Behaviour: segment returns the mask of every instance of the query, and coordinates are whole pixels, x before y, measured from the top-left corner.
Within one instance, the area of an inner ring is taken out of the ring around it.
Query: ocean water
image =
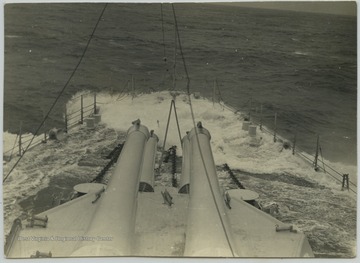
[[[274,129],[273,115],[277,112],[277,132],[290,141],[297,130],[297,143],[308,157],[314,153],[316,140],[319,133],[324,160],[341,173],[349,173],[353,182],[357,184],[356,165],[356,102],[357,98],[356,75],[356,18],[352,17],[266,10],[203,4],[175,4],[182,46],[191,80],[190,92],[200,92],[202,98],[193,100],[196,120],[201,120],[212,134],[212,147],[216,164],[220,166],[226,161],[247,188],[257,191],[264,202],[277,202],[280,207],[279,219],[295,226],[306,233],[317,257],[351,257],[355,255],[356,231],[356,197],[352,192],[340,191],[340,184],[324,173],[315,173],[310,164],[286,151],[281,151],[281,143],[272,143],[272,136],[263,133],[263,144],[258,148],[248,147],[248,137],[241,130],[241,116],[212,103],[213,83],[216,78],[221,97],[226,104],[245,114],[251,112],[251,118],[260,120],[260,106],[263,105],[263,122],[268,129]],[[159,4],[109,4],[80,67],[42,130],[64,126],[63,114],[66,105],[69,112],[79,109],[78,95],[98,91],[98,100],[101,104],[104,130],[98,130],[94,137],[90,134],[81,135],[85,130],[75,130],[65,141],[41,145],[30,151],[4,185],[4,208],[5,234],[14,218],[48,209],[52,205],[47,193],[55,191],[69,193],[76,182],[87,181],[101,169],[101,165],[80,167],[77,159],[111,149],[118,133],[126,131],[131,121],[139,118],[162,139],[171,96],[165,90],[186,91],[186,78],[178,50],[175,89],[172,82],[174,55],[174,25],[171,5],[163,4],[163,21]],[[11,148],[22,121],[23,133],[33,133],[77,63],[102,9],[103,4],[7,4],[5,8],[4,140],[6,148]],[[192,126],[186,95],[177,97],[177,105],[183,133]],[[177,130],[173,122],[167,147],[178,142]],[[135,98],[124,94],[132,92],[126,85],[132,74],[135,80]],[[14,163],[14,159],[3,166],[5,175]]]
[[[273,215],[283,222],[292,225],[297,229],[305,233],[316,257],[351,257],[355,256],[356,240],[356,196],[353,192],[341,191],[341,184],[326,173],[315,171],[310,163],[299,155],[292,155],[292,151],[283,149],[281,141],[273,143],[273,135],[259,131],[257,135],[258,147],[251,146],[252,139],[247,132],[241,129],[242,123],[240,116],[222,105],[217,104],[213,105],[212,101],[204,98],[195,99],[192,95],[192,103],[197,121],[201,120],[203,124],[211,133],[211,145],[220,183],[224,187],[235,187],[228,174],[222,168],[224,163],[228,164],[236,176],[246,188],[258,192],[260,203],[267,204],[274,202],[279,205],[279,214]],[[168,91],[139,95],[133,98],[130,94],[118,95],[111,95],[106,92],[98,94],[97,98],[101,105],[101,115],[102,123],[94,130],[89,130],[84,125],[71,129],[66,137],[57,141],[49,141],[30,150],[5,182],[3,187],[4,219],[4,233],[8,233],[13,220],[18,217],[23,218],[42,212],[56,205],[59,200],[69,198],[75,184],[92,181],[108,161],[101,156],[105,156],[120,142],[124,142],[126,130],[131,126],[131,121],[140,118],[143,124],[154,131],[159,137],[158,147],[163,144],[169,105],[172,98]],[[193,124],[190,118],[189,99],[183,92],[176,97],[176,105],[182,136],[191,129]],[[182,155],[177,127],[173,115],[169,127],[166,149],[173,145],[177,145],[177,155]],[[165,172],[156,178],[156,186],[172,188],[171,179]],[[66,104],[69,112],[76,112],[80,108],[79,93]],[[337,170],[348,170],[352,174],[356,173],[356,167],[337,163],[330,163]],[[4,165],[4,173],[7,174],[16,161],[16,157]],[[92,94],[84,95],[85,106],[92,102]],[[147,254],[147,256],[154,256],[163,254]],[[357,184],[356,177],[351,180]],[[112,176],[110,171],[105,177]]]
[[[250,113],[255,118],[260,119],[260,107],[263,106],[263,121],[270,129],[274,129],[274,114],[277,113],[277,132],[291,140],[296,132],[298,145],[310,153],[315,151],[316,136],[319,135],[323,154],[326,158],[337,162],[356,163],[356,17],[245,8],[229,6],[198,4],[176,4],[176,11],[183,50],[191,80],[191,92],[199,91],[202,96],[211,98],[215,78],[223,100],[234,108]],[[4,131],[18,133],[21,120],[23,132],[34,132],[53,101],[65,83],[78,61],[102,9],[103,4],[7,4],[5,8],[5,70],[4,101]],[[64,105],[72,95],[81,90],[117,92],[125,90],[126,84],[133,74],[137,92],[174,89],[172,82],[174,54],[174,22],[170,4],[163,4],[163,20],[159,4],[109,4],[81,65],[47,122],[45,129],[63,126]],[[178,49],[176,72],[176,90],[184,91],[187,87],[179,50]]]

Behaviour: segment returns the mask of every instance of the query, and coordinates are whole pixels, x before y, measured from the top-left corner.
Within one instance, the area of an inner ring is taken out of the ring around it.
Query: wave
[[[18,134],[14,134],[7,131],[6,130],[3,134],[3,153],[4,157],[9,158],[11,158],[10,159],[18,154],[19,154],[20,149],[19,148],[19,136]],[[37,145],[42,142],[44,138],[44,134],[43,134],[36,136],[32,141],[33,135],[32,133],[25,133],[21,135],[22,146],[21,148],[23,152],[28,146],[30,147]],[[32,146],[29,146],[30,142]]]
[[[210,132],[212,136],[211,144],[216,164],[228,163],[231,167],[253,173],[287,173],[314,180],[329,186],[339,188],[338,182],[326,174],[316,172],[308,162],[297,155],[293,155],[290,150],[283,150],[283,141],[287,140],[283,138],[276,143],[273,142],[273,135],[257,130],[258,147],[251,146],[251,138],[246,131],[242,131],[242,122],[243,114],[237,111],[226,105],[214,104],[207,99],[201,97],[197,99],[191,94],[195,117],[195,122],[201,121]],[[111,128],[125,132],[133,120],[140,119],[144,125],[154,130],[160,139],[159,145],[162,145],[169,111],[170,102],[174,95],[167,91],[141,94],[134,98],[129,94],[111,95],[107,93],[97,94],[97,100],[100,104],[102,115],[102,122]],[[176,107],[182,136],[193,127],[188,98],[185,93],[176,93]],[[173,115],[170,124],[165,148],[176,145],[181,156],[181,146],[174,115]],[[324,159],[324,163],[330,163],[335,170],[350,174],[350,180],[357,184],[357,167],[340,163],[334,163]],[[80,107],[80,101],[76,99],[71,99],[67,106],[70,112],[77,112]],[[73,98],[77,98],[82,94],[84,94],[84,106],[93,103],[93,96],[86,93],[78,93]],[[309,159],[314,159],[309,153],[300,152]]]
[[[316,172],[306,158],[313,158],[310,154],[303,152],[299,155],[293,155],[291,150],[284,149],[283,145],[284,137],[275,142],[271,134],[257,130],[257,138],[258,146],[252,146],[254,138],[242,129],[242,114],[223,104],[214,104],[207,99],[190,95],[195,115],[195,122],[200,121],[211,133],[211,145],[221,185],[227,187],[231,186],[230,178],[221,168],[226,162],[245,187],[259,193],[261,202],[278,202],[281,213],[276,217],[285,222],[290,222],[306,233],[315,253],[329,255],[331,249],[323,246],[324,239],[338,251],[344,251],[335,256],[351,256],[354,243],[353,233],[356,211],[356,196],[347,191],[342,191],[339,182],[323,172]],[[42,203],[38,199],[45,199],[51,204],[49,193],[58,192],[67,196],[74,184],[92,180],[101,169],[104,164],[99,156],[105,152],[114,148],[119,140],[123,140],[126,132],[133,120],[140,118],[143,124],[154,131],[159,137],[159,146],[163,143],[171,99],[175,96],[176,108],[182,135],[193,127],[187,94],[163,91],[137,95],[133,97],[129,94],[120,94],[98,93],[96,98],[100,110],[102,121],[101,127],[92,132],[82,126],[71,129],[65,141],[49,141],[34,148],[25,155],[19,165],[3,185],[4,211],[4,233],[8,233],[12,222],[17,217],[25,218],[31,214],[51,208],[46,205],[34,207]],[[79,96],[83,95],[84,106],[93,104],[93,94],[84,91],[73,96],[67,104],[68,114],[77,113],[80,108]],[[173,145],[178,146],[177,154],[181,155],[181,146],[174,114],[170,122],[166,149]],[[356,167],[338,163],[331,163],[332,167],[342,172],[345,171],[351,174],[351,180],[356,181]],[[17,135],[5,132],[3,137],[4,145],[12,145]],[[332,229],[331,224],[342,225],[343,220],[340,216],[345,208],[348,218],[346,225],[341,228]],[[16,161],[15,158],[4,164],[5,175]],[[95,160],[90,164],[80,165],[83,159]],[[44,194],[38,194],[43,190]],[[324,211],[318,214],[318,210]]]
[[[22,36],[16,35],[5,35],[5,38],[22,38]]]
[[[297,55],[307,56],[310,55],[310,52],[300,51],[294,51],[294,54]]]
[[[339,182],[324,173],[315,172],[308,160],[313,160],[313,156],[304,152],[300,152],[301,156],[293,155],[291,150],[284,150],[283,143],[286,139],[282,138],[274,144],[272,134],[257,130],[258,147],[253,147],[252,139],[247,132],[242,130],[242,122],[243,114],[226,105],[214,104],[206,98],[196,98],[192,94],[192,102],[195,114],[195,122],[201,121],[212,135],[211,144],[216,164],[228,163],[230,167],[248,172],[260,174],[288,173],[313,180],[331,187],[339,188]],[[134,98],[129,94],[110,94],[106,92],[98,93],[96,99],[101,111],[102,122],[109,128],[123,132],[127,130],[133,120],[140,119],[144,125],[153,130],[160,138],[159,145],[163,145],[163,140],[169,112],[170,102],[174,95],[167,91],[139,94]],[[176,93],[176,106],[182,137],[193,127],[188,98],[185,93]],[[83,103],[85,107],[92,104],[94,100],[92,93],[84,91],[74,95],[67,104],[68,114],[77,113],[80,108],[80,96],[83,95]],[[169,148],[172,144],[177,146],[179,155],[181,155],[181,144],[173,112],[170,124],[165,148]],[[350,174],[350,181],[357,185],[357,166],[323,160],[325,164],[328,164],[337,171]],[[11,151],[16,152],[18,148],[13,149],[18,136],[4,131],[3,138],[4,151],[8,156]],[[33,134],[27,134],[23,136],[22,142],[28,142]],[[44,135],[38,135],[34,141],[40,142]],[[24,148],[28,145],[24,144]]]

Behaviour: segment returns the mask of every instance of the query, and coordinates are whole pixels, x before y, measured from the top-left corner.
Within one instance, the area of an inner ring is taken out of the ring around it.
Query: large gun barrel
[[[154,192],[154,184],[155,174],[154,176],[155,161],[157,148],[157,144],[159,140],[157,136],[151,130],[150,136],[145,146],[144,152],[143,161],[140,174],[140,180],[139,191],[144,192]]]
[[[199,124],[197,128],[193,128],[188,135],[191,147],[191,151],[190,199],[188,213],[188,217],[186,233],[186,239],[184,256],[199,257],[232,257],[237,254],[233,251],[233,242],[230,230],[229,222],[227,217],[223,199],[220,190],[210,143],[210,133]]]
[[[182,165],[180,183],[179,193],[189,194],[190,180],[190,164],[191,160],[190,151],[190,143],[188,135],[187,135],[183,137],[182,142],[182,151],[183,155],[182,160]]]
[[[135,228],[135,218],[137,206],[137,197],[139,184],[140,170],[142,164],[144,148],[149,136],[149,132],[147,128],[139,123],[141,121],[135,121],[128,131],[126,141],[111,178],[106,189],[103,193],[99,192],[97,198],[92,202],[97,206],[95,215],[85,235],[86,236],[96,238],[96,242],[81,241],[77,244],[76,249],[72,256],[112,256],[131,255],[131,250]]]

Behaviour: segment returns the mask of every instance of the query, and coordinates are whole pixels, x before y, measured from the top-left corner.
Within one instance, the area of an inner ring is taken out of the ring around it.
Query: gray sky
[[[310,12],[323,13],[333,14],[348,15],[356,16],[357,8],[356,1],[347,1],[341,0],[343,1],[282,1],[274,2],[270,1],[262,2],[254,2],[250,3],[242,2],[237,2],[225,3],[225,0],[222,4],[236,5],[238,6],[258,8],[273,9],[285,10]]]

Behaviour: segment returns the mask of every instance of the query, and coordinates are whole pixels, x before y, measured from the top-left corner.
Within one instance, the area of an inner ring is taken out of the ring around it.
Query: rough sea
[[[283,212],[278,219],[293,223],[306,233],[317,257],[351,257],[355,255],[354,246],[356,239],[356,197],[350,193],[339,191],[338,186],[324,175],[316,177],[311,168],[299,164],[295,169],[287,166],[286,161],[295,161],[290,157],[269,153],[277,147],[271,146],[246,156],[235,147],[244,145],[233,130],[223,134],[216,127],[241,128],[235,125],[237,118],[227,113],[217,113],[212,108],[213,84],[217,81],[216,100],[221,99],[228,105],[259,121],[261,107],[263,124],[270,130],[274,130],[274,115],[277,114],[277,133],[290,141],[297,133],[297,145],[310,155],[315,152],[317,134],[319,135],[323,158],[341,168],[341,172],[356,171],[357,117],[357,74],[356,17],[245,8],[210,4],[175,4],[182,48],[190,78],[190,90],[210,100],[197,110],[208,110],[199,114],[222,140],[213,136],[215,157],[220,163],[227,161],[249,188],[258,191],[263,201],[278,201]],[[41,131],[55,127],[63,128],[65,105],[77,104],[71,100],[76,93],[101,92],[103,101],[113,102],[113,96],[123,92],[132,92],[126,85],[134,76],[136,93],[155,93],[137,100],[144,115],[155,122],[163,113],[156,108],[166,96],[160,91],[173,90],[186,92],[186,78],[178,44],[176,60],[176,86],[173,85],[175,38],[173,14],[170,4],[156,4],[109,4],[92,39],[82,63]],[[18,133],[21,121],[23,133],[34,133],[42,119],[66,82],[79,60],[104,4],[6,4],[5,10],[4,133],[4,137],[13,137]],[[62,144],[52,146],[35,156],[30,155],[16,173],[21,179],[22,185],[11,179],[7,188],[4,184],[5,231],[17,213],[30,213],[41,189],[43,193],[52,192],[45,185],[67,188],[59,182],[68,176],[72,181],[81,182],[67,171],[65,164],[74,165],[68,152],[79,150]],[[109,108],[106,117],[116,130],[133,117],[130,110]],[[43,157],[35,167],[30,166],[42,155],[51,154],[53,149],[62,155],[62,165],[51,168],[52,157]],[[99,132],[107,144],[112,144],[107,136],[107,130]],[[91,168],[76,170],[84,178]],[[78,145],[81,152],[96,146]],[[31,179],[31,191],[23,187]],[[121,114],[118,126],[112,119]],[[123,102],[130,108],[133,102],[128,99]],[[81,141],[80,134],[68,140]],[[39,173],[46,171],[53,179],[45,179],[46,175]],[[258,154],[265,162],[253,160]],[[150,110],[157,112],[159,116],[151,116]],[[311,196],[312,200],[307,202],[305,196]],[[185,110],[182,116],[189,116]]]
[[[330,160],[356,164],[356,104],[357,98],[356,71],[356,17],[244,8],[230,6],[195,4],[177,4],[176,9],[182,45],[191,80],[190,91],[199,91],[203,96],[211,98],[214,80],[217,80],[222,99],[228,104],[240,110],[249,112],[251,100],[252,115],[259,117],[262,104],[264,122],[273,130],[274,114],[277,113],[277,131],[291,141],[296,132],[298,144],[311,153],[315,152],[316,135],[320,136],[323,155]],[[63,86],[77,63],[102,9],[101,4],[7,4],[5,8],[5,77],[4,94],[4,130],[17,134],[21,120],[24,132],[34,132],[38,125]],[[136,89],[143,92],[172,89],[174,50],[174,22],[170,4],[163,4],[163,20],[159,4],[109,4],[81,65],[47,123],[47,127],[63,126],[64,105],[71,96],[81,90],[117,92],[123,90],[125,84],[134,74]],[[185,76],[178,49],[176,90],[186,90]]]

